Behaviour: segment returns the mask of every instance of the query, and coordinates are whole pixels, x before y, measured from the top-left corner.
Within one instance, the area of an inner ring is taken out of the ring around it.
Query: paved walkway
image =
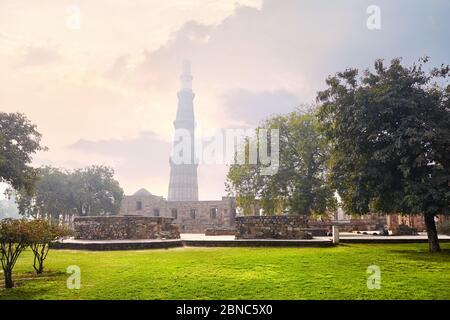
[[[166,240],[154,239],[126,240],[83,240],[67,239],[60,242],[63,243],[77,243],[81,244],[92,243],[102,244],[125,243],[144,243],[167,242],[192,241],[237,241],[233,235],[212,236],[208,236],[204,234],[195,233],[180,233],[180,239],[170,239]],[[389,236],[367,235],[352,233],[340,233],[340,240],[351,240],[355,239],[368,240],[384,240],[388,241],[405,240],[411,241],[418,240],[427,240],[427,236],[423,234],[420,234],[416,236]],[[333,237],[320,237],[316,236],[313,240],[331,240]],[[253,241],[277,241],[277,239],[249,239]],[[450,236],[443,235],[439,235],[439,240],[450,240]],[[278,241],[287,241],[283,239],[278,239]],[[299,240],[291,240],[295,242]]]
[[[136,239],[122,240],[89,240],[69,239],[65,239],[58,242],[63,243],[69,243],[86,244],[90,243],[103,244],[114,244],[135,243],[148,243],[169,242],[179,242],[182,240],[180,239],[164,239],[166,240],[158,239],[140,239],[134,240]]]
[[[422,241],[423,240],[427,240],[427,235],[422,233],[416,236],[383,236],[367,234],[368,235],[346,232],[342,232],[344,233],[340,233],[340,239],[343,240],[361,239],[362,240],[380,240],[393,241],[393,242],[401,240],[413,241],[416,240]],[[181,240],[193,240],[198,241],[211,240],[215,241],[222,240],[230,241],[231,240],[235,240],[235,237],[232,235],[218,236],[206,236],[205,234],[191,233],[184,233],[180,234]],[[450,236],[443,235],[439,235],[439,240],[450,240]],[[327,239],[331,241],[332,237],[314,237],[314,239],[326,240]]]
[[[166,240],[154,239],[128,240],[87,240],[65,239],[66,240],[50,243],[51,248],[58,249],[85,250],[101,251],[122,250],[133,250],[156,249],[180,247],[184,245],[182,239],[170,239]]]
[[[206,236],[205,234],[195,233],[182,233],[181,232],[180,237],[182,240],[235,240],[235,236],[233,235],[212,236]]]

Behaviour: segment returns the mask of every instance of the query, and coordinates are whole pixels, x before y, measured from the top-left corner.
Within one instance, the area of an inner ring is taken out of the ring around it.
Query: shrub
[[[27,220],[23,219],[14,219],[8,218],[6,219],[0,220],[0,259],[4,273],[5,283],[5,288],[11,288],[15,285],[12,279],[12,272],[19,256],[24,249],[30,245],[30,232],[29,228],[30,226]]]
[[[67,228],[59,225],[50,223],[48,220],[40,219],[28,221],[29,229],[29,240],[31,249],[34,254],[34,261],[33,266],[35,270],[38,274],[42,273],[44,269],[44,262],[47,257],[49,249],[49,245],[51,242],[63,237],[67,236],[69,233]]]

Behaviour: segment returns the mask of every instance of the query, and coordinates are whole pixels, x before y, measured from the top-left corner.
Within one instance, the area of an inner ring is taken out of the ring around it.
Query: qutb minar
[[[175,130],[185,130],[189,132],[190,138],[191,155],[189,163],[175,163],[170,157],[170,177],[168,197],[169,201],[198,201],[198,191],[197,164],[195,160],[195,147],[194,143],[195,139],[194,133],[195,127],[195,120],[193,106],[193,100],[195,96],[192,90],[192,79],[190,61],[184,61],[182,67],[182,72],[180,77],[181,83],[181,88],[177,94],[178,98],[178,104],[176,116],[174,123]],[[180,142],[175,139],[174,145]]]
[[[130,216],[170,217],[174,219],[174,223],[180,227],[180,231],[186,233],[202,233],[209,229],[225,228],[226,232],[229,228],[234,235],[234,227],[236,212],[236,200],[232,197],[225,196],[220,200],[209,200],[199,201],[197,172],[198,164],[195,154],[195,122],[193,101],[195,96],[192,90],[192,79],[190,61],[183,61],[180,79],[181,87],[177,94],[178,98],[178,104],[174,126],[176,133],[173,142],[173,149],[170,158],[170,178],[168,194],[168,199],[161,196],[154,195],[143,187],[132,195],[124,196],[121,205],[120,214]]]

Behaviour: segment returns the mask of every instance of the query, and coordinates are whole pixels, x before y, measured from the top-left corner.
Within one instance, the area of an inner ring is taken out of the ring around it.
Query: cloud
[[[226,93],[223,97],[223,104],[226,111],[230,117],[251,125],[257,125],[263,120],[274,114],[285,114],[294,111],[299,104],[299,99],[294,95],[284,90],[256,92],[252,92],[244,89],[235,89]]]
[[[0,40],[9,41],[16,41],[18,40],[16,36],[0,31]]]
[[[325,79],[330,75],[350,67],[363,69],[372,67],[375,60],[381,58],[388,60],[402,56],[406,64],[426,55],[431,56],[431,62],[437,64],[448,61],[450,46],[447,40],[447,31],[450,27],[450,21],[443,12],[450,8],[449,4],[443,1],[426,2],[415,0],[401,0],[396,2],[381,0],[377,3],[381,10],[381,30],[368,30],[366,23],[368,18],[367,7],[373,4],[370,0],[348,0],[336,2],[325,1],[265,0],[261,8],[237,6],[233,13],[219,23],[210,25],[192,20],[185,23],[168,38],[167,42],[156,49],[145,49],[142,54],[119,55],[106,75],[113,79],[121,79],[122,86],[132,86],[140,92],[147,92],[151,97],[163,93],[169,102],[179,88],[178,79],[181,61],[189,58],[192,62],[197,120],[216,127],[221,126],[236,125],[236,120],[242,120],[248,123],[255,123],[271,114],[288,112],[298,105],[312,103],[315,99],[317,92],[325,88]]]
[[[424,55],[430,55],[434,63],[439,64],[448,60],[450,48],[447,38],[450,22],[444,13],[449,11],[449,4],[442,1],[427,2],[406,0],[396,1],[380,0],[377,4],[381,9],[381,30],[369,30],[366,25],[368,15],[365,9],[374,2],[367,0],[350,0],[335,2],[320,0],[301,1],[295,0],[265,0],[261,8],[238,6],[231,15],[218,23],[209,25],[195,21],[189,21],[171,35],[165,44],[156,49],[147,49],[139,56],[140,60],[129,72],[128,79],[136,78],[128,83],[138,84],[140,89],[164,92],[173,96],[178,88],[178,77],[182,59],[192,60],[193,85],[196,96],[194,103],[197,120],[200,124],[202,120],[212,127],[243,125],[253,126],[272,114],[288,113],[300,105],[312,103],[317,91],[324,88],[326,79],[329,75],[349,67],[366,68],[372,66],[375,59],[382,58],[389,60],[401,56],[407,64]],[[207,180],[211,169],[200,167],[201,177]],[[215,175],[221,175],[220,184],[223,187],[224,171]],[[161,165],[167,167],[165,157]]]
[[[31,45],[20,48],[20,50],[18,63],[15,65],[18,67],[27,67],[48,65],[62,60],[62,56],[59,52],[58,46],[54,45]]]
[[[94,158],[98,155],[110,157],[111,161],[110,165],[114,167],[118,181],[126,181],[126,186],[129,192],[140,187],[144,187],[152,189],[152,193],[157,194],[166,195],[169,178],[169,157],[171,144],[162,140],[153,132],[140,132],[139,135],[133,138],[121,139],[112,139],[92,141],[84,139],[81,139],[69,146],[69,149],[75,150],[83,153],[87,156]]]
[[[64,6],[45,5],[13,6],[0,12],[0,69],[5,71],[0,74],[2,107],[9,111],[24,111],[38,126],[54,154],[45,159],[81,163],[109,161],[120,175],[120,182],[131,192],[143,185],[156,194],[167,194],[169,143],[143,131],[150,130],[169,140],[176,111],[180,64],[185,58],[192,61],[195,114],[199,126],[215,128],[244,125],[251,126],[273,113],[285,113],[300,105],[313,101],[317,91],[323,89],[327,76],[348,67],[369,68],[377,58],[389,59],[402,56],[406,64],[424,55],[430,55],[434,64],[448,63],[450,48],[448,39],[450,2],[443,0],[380,0],[375,3],[381,10],[381,30],[370,30],[366,28],[367,8],[373,0],[264,0],[261,7],[258,0],[244,2],[257,7],[238,6],[233,10],[231,1],[168,1],[163,3],[156,1],[140,1],[132,7],[125,1],[85,3],[82,7],[82,27],[78,32],[64,28],[65,19],[54,19],[56,12],[64,13]],[[198,168],[205,181],[200,187],[201,193],[220,196],[224,192],[210,185],[223,185],[223,180],[206,169]],[[59,45],[42,44],[44,38]],[[69,150],[62,147],[76,140]],[[41,12],[37,20],[35,10]],[[30,72],[35,70],[53,72]]]
[[[68,146],[71,149],[81,151],[86,153],[103,155],[117,157],[128,161],[139,162],[141,161],[146,162],[152,159],[157,160],[163,158],[168,161],[170,147],[170,143],[162,140],[153,132],[145,131],[147,132],[140,132],[137,137],[125,139],[110,139],[93,141],[84,139],[81,139],[74,143]]]
[[[187,57],[193,61],[194,79],[207,83],[210,88],[222,89],[222,94],[231,87],[257,91],[287,90],[307,102],[314,98],[317,91],[323,88],[327,76],[348,67],[370,68],[376,58],[391,59],[402,55],[408,63],[424,55],[430,55],[437,65],[449,58],[450,46],[447,40],[450,21],[444,13],[450,9],[450,4],[443,1],[394,1],[380,0],[377,4],[381,9],[381,30],[369,30],[365,24],[369,16],[366,12],[367,7],[373,3],[368,0],[352,0],[333,2],[322,0],[307,1],[289,0],[265,0],[261,9],[242,6],[237,7],[233,13],[219,24],[207,26],[191,20],[178,30],[165,45],[156,50],[145,52],[144,60],[140,67],[144,74],[151,73],[154,80],[165,80],[155,75],[165,70],[167,75],[177,73],[180,62]]]
[[[98,159],[100,155],[105,160],[99,163],[90,160],[89,163],[105,164],[113,167],[116,173],[116,177],[125,189],[126,193],[130,194],[142,187],[146,188],[154,194],[166,197],[169,180],[170,167],[169,162],[171,143],[161,140],[155,133],[147,131],[148,132],[142,132],[137,136],[133,138],[121,139],[111,139],[94,141],[81,139],[67,147],[72,152],[77,151],[84,155],[84,158]],[[227,171],[227,167],[221,164],[213,165],[201,165],[198,170],[199,182],[199,191],[201,199],[218,199],[224,194],[224,183]],[[70,167],[81,167],[85,165],[79,165]]]
[[[135,69],[136,75],[140,78],[140,82],[144,81],[145,86],[160,86],[175,80],[180,71],[181,61],[193,57],[197,57],[196,53],[201,51],[207,43],[213,27],[202,24],[195,21],[188,21],[177,31],[171,34],[166,44],[155,50],[144,50],[141,61],[137,65]]]
[[[105,72],[104,76],[113,80],[120,80],[126,73],[129,67],[130,61],[130,55],[126,54],[117,57],[111,67]]]

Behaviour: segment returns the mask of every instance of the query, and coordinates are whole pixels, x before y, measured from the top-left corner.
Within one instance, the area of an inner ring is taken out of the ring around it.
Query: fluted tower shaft
[[[168,201],[198,201],[198,189],[197,164],[195,160],[195,138],[194,134],[195,126],[195,122],[193,102],[195,95],[192,90],[192,76],[190,70],[190,61],[184,61],[180,78],[181,82],[181,88],[177,94],[178,98],[178,104],[176,116],[174,123],[174,127],[176,132],[172,150],[180,150],[180,136],[189,137],[186,141],[181,141],[189,150],[182,150],[191,154],[188,157],[184,156],[184,160],[181,164],[179,160],[174,161],[173,154],[170,159],[170,177],[168,197]]]

